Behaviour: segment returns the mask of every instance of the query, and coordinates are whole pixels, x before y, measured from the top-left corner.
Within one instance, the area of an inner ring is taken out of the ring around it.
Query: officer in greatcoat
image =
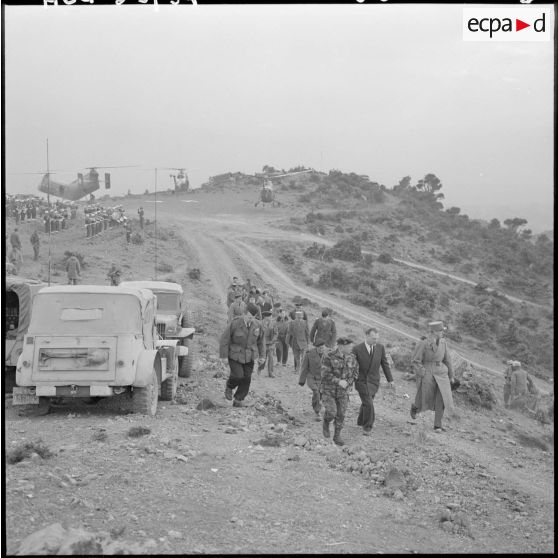
[[[220,344],[220,358],[229,361],[230,373],[226,383],[225,398],[229,400],[233,400],[233,391],[235,389],[233,406],[242,407],[245,398],[249,391],[255,360],[261,365],[264,361],[265,349],[263,339],[263,330],[260,322],[254,318],[253,314],[246,310],[244,315],[235,319],[227,325],[221,337]]]
[[[412,405],[410,414],[414,421],[416,414],[426,410],[434,410],[434,432],[446,431],[442,424],[442,418],[445,410],[453,410],[453,400],[451,386],[453,382],[453,368],[446,341],[443,337],[444,326],[440,320],[428,324],[429,332],[426,338],[418,343],[412,358],[412,363],[417,379],[417,390],[415,401]]]
[[[321,386],[321,375],[323,359],[327,351],[327,347],[323,341],[318,341],[313,348],[306,352],[303,359],[299,379],[299,385],[304,386],[306,382],[312,391],[312,400],[311,404],[316,416],[316,420],[320,422],[321,398],[320,390]]]
[[[308,349],[309,341],[309,334],[308,323],[304,320],[302,311],[297,311],[295,314],[295,319],[290,322],[287,329],[286,342],[291,348],[293,352],[295,369],[295,373],[300,372],[300,365],[304,356],[305,351]]]

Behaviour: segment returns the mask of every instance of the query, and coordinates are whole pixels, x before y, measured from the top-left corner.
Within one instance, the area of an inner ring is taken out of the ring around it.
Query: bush
[[[130,239],[133,244],[140,245],[144,243],[144,240],[141,234],[137,232],[136,232],[132,234]]]
[[[293,255],[289,253],[283,253],[279,258],[281,262],[282,262],[288,265],[294,265],[295,261],[295,259]]]
[[[194,269],[189,270],[188,275],[190,279],[195,280],[199,280],[201,276],[201,273],[199,269],[197,268],[192,268]]]
[[[18,445],[7,453],[7,460],[9,464],[15,464],[20,462],[27,458],[30,458],[34,453],[39,455],[42,459],[47,459],[53,456],[53,454],[49,448],[45,445],[41,439],[34,442],[26,442]]]
[[[411,283],[407,288],[404,298],[406,306],[414,309],[421,314],[429,315],[436,308],[437,295],[436,291],[425,286],[419,283]]]
[[[345,261],[360,261],[362,258],[361,247],[360,242],[352,238],[347,238],[337,242],[329,251],[332,257]]]
[[[479,339],[484,339],[490,335],[494,325],[489,315],[482,310],[476,309],[470,309],[472,310],[467,310],[458,314],[457,319],[461,329],[465,332]]]
[[[458,342],[458,343],[462,341],[462,337],[459,331],[455,330],[451,330],[449,329],[445,331],[445,337],[446,337],[453,341]]]
[[[158,263],[156,269],[161,272],[166,273],[170,273],[174,271],[174,267],[169,264],[163,261],[159,262]]]
[[[391,254],[387,253],[383,252],[385,253],[382,253],[378,256],[377,261],[381,263],[388,264],[393,262],[393,258],[392,258]]]
[[[395,368],[401,371],[407,372],[411,372],[412,368],[412,360],[413,352],[402,348],[390,351],[391,357]]]

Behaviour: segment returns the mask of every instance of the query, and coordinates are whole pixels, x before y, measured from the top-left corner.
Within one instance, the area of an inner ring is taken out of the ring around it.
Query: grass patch
[[[141,426],[136,426],[130,428],[127,433],[128,438],[129,437],[139,437],[150,434],[151,433],[151,429]]]
[[[45,445],[41,439],[39,439],[33,442],[26,442],[17,446],[17,447],[7,453],[7,460],[9,464],[15,464],[20,462],[27,458],[29,458],[35,453],[44,459],[48,459],[54,455],[49,448]]]

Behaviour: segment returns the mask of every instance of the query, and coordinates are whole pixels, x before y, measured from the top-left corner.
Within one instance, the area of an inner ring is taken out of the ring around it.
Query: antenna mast
[[[154,220],[155,238],[155,280],[157,280],[157,174],[158,176],[157,168],[155,168],[155,216]]]
[[[51,223],[50,200],[50,181],[49,158],[49,154],[48,137],[46,140],[47,166],[47,194],[48,216],[48,287],[51,283]]]

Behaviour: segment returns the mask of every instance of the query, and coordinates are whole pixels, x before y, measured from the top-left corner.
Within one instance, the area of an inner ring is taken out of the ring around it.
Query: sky
[[[552,42],[470,42],[462,40],[463,5],[417,4],[356,4],[352,5],[168,6],[25,6],[5,6],[5,131],[6,191],[34,193],[41,176],[17,173],[46,171],[46,141],[48,137],[50,169],[64,171],[53,178],[69,182],[88,166],[138,165],[134,168],[112,169],[112,193],[141,192],[154,187],[156,166],[158,189],[173,186],[167,167],[186,167],[194,188],[220,172],[259,172],[264,164],[286,169],[302,164],[325,172],[334,169],[368,175],[370,179],[391,188],[408,174],[414,183],[430,172],[441,178],[446,207],[457,206],[474,219],[525,217],[534,233],[553,228],[554,46]]]

